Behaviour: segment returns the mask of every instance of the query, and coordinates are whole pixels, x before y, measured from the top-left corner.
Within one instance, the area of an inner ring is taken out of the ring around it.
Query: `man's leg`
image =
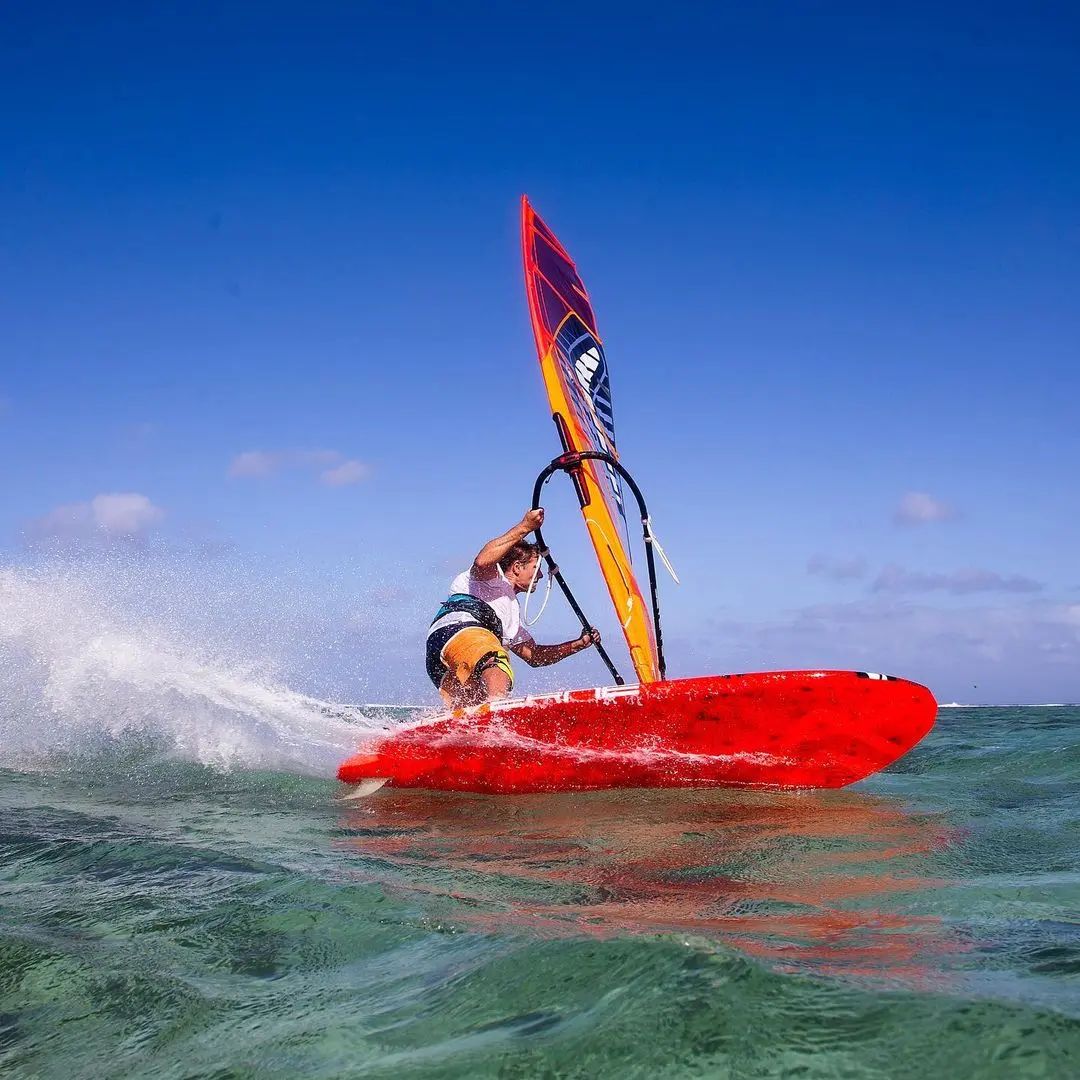
[[[438,658],[447,671],[438,689],[450,708],[469,707],[506,697],[513,687],[513,673],[507,654],[498,638],[482,627],[467,627],[454,635],[443,648]]]
[[[448,674],[444,678],[439,690],[440,695],[448,708],[452,710],[472,707],[482,704],[489,699],[487,687],[482,674],[475,674],[462,684],[452,675]]]
[[[462,697],[465,688],[452,673],[446,672],[439,686],[438,691],[445,705],[451,709],[463,707],[466,703]]]
[[[513,684],[511,678],[501,666],[492,665],[480,673],[486,700],[492,701],[504,698],[510,693]]]
[[[477,663],[473,677],[477,684],[477,688],[481,695],[481,700],[494,701],[507,697],[513,686],[513,673],[507,653],[501,646],[496,650],[492,650]]]

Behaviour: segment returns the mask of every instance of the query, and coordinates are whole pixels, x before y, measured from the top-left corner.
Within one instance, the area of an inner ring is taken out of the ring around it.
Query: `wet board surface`
[[[718,676],[578,691],[506,701],[454,714],[442,714],[367,743],[339,767],[338,779],[351,784],[384,777],[392,787],[483,792],[498,794],[646,787],[695,787],[725,785],[783,788],[834,788],[849,785],[889,765],[922,739],[932,726],[938,706],[929,690],[918,684],[890,676],[844,671],[791,671]]]

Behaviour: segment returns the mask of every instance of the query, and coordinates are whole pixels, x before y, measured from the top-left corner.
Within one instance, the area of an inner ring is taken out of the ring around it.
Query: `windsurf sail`
[[[607,363],[589,296],[568,252],[522,196],[522,239],[526,293],[544,382],[555,422],[566,451],[603,451],[617,458],[611,391]],[[622,481],[614,470],[602,462],[586,460],[575,474],[581,510],[640,683],[657,681],[659,673],[656,642],[649,611],[635,577],[628,548]]]

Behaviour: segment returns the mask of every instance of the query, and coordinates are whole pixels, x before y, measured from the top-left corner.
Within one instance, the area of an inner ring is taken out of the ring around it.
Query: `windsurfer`
[[[471,706],[508,696],[515,681],[507,649],[533,667],[549,666],[600,642],[600,634],[592,627],[576,639],[546,646],[536,643],[522,621],[517,595],[534,590],[543,574],[537,566],[541,553],[537,544],[524,539],[543,524],[543,509],[529,510],[517,524],[482,547],[471,567],[453,579],[449,596],[439,609],[428,631],[426,650],[427,672],[444,700],[451,708]]]

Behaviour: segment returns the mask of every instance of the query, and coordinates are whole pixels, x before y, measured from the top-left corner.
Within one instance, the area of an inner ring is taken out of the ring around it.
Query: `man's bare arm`
[[[529,534],[542,526],[545,512],[541,509],[534,509],[527,512],[520,521],[505,533],[489,541],[475,557],[471,570],[472,576],[480,580],[488,580],[496,576],[498,562],[510,549],[514,544],[522,540]]]
[[[531,667],[550,666],[601,641],[598,630],[591,629],[576,639],[559,644],[541,645],[534,642],[524,642],[508,647]]]

